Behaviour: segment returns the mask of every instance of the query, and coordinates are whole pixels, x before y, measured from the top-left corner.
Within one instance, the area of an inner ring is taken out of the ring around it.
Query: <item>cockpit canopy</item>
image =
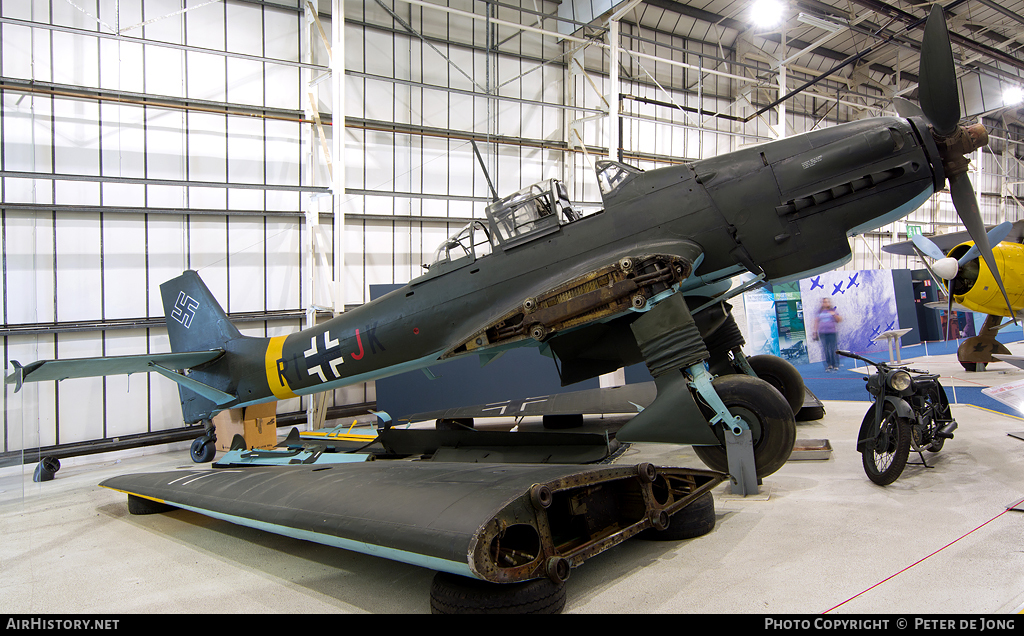
[[[486,210],[487,220],[473,220],[438,246],[428,267],[432,275],[452,269],[443,265],[468,257],[467,263],[491,253],[494,248],[508,249],[560,230],[561,225],[576,221],[581,215],[571,205],[564,185],[556,179],[550,179],[527,187],[488,206]]]

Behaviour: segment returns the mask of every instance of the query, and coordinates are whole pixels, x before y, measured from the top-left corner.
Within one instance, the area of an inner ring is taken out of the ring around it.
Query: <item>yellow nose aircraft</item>
[[[967,371],[982,371],[987,363],[1002,359],[1018,366],[1024,365],[1024,358],[1016,360],[1005,346],[996,340],[999,329],[1014,323],[1024,307],[1024,220],[1015,223],[1005,222],[990,229],[988,236],[997,269],[1005,288],[1005,299],[988,264],[978,256],[980,252],[966,232],[956,233],[929,238],[917,234],[909,241],[883,247],[885,252],[907,255],[918,254],[925,260],[926,266],[934,276],[946,280],[949,290],[947,303],[929,303],[932,308],[985,313],[987,317],[978,335],[966,339],[958,349],[958,360]]]

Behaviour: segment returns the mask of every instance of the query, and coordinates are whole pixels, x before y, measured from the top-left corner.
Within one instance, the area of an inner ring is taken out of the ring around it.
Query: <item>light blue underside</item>
[[[170,505],[235,524],[289,537],[388,559],[430,569],[478,579],[467,563],[461,563],[439,558],[371,544],[260,521],[202,509],[169,501],[165,502]]]

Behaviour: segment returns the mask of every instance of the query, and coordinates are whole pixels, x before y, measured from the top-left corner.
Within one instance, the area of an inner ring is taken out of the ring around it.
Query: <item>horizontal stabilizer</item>
[[[16,361],[11,361],[16,371],[6,377],[6,384],[15,384],[18,392],[24,382],[35,381],[62,380],[72,378],[94,377],[156,371],[155,365],[174,371],[192,368],[217,359],[225,353],[222,349],[215,350],[157,354],[36,361],[24,366]]]

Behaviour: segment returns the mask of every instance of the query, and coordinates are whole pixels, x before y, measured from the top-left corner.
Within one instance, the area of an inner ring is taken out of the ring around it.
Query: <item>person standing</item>
[[[814,340],[820,340],[824,351],[826,372],[834,372],[839,370],[838,354],[836,354],[838,325],[843,319],[829,298],[822,298],[821,305],[814,318],[813,333]]]

